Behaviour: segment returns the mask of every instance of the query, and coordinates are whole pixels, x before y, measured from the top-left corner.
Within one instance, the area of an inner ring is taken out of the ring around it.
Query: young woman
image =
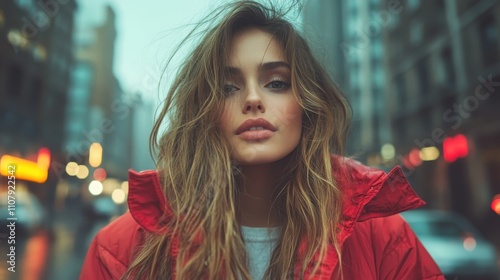
[[[153,147],[158,149],[158,171],[129,172],[129,211],[99,232],[92,243],[81,272],[81,279],[366,279],[444,279],[436,265],[408,226],[397,213],[424,205],[407,183],[399,167],[387,174],[340,156],[350,119],[348,103],[313,56],[305,40],[277,11],[251,1],[235,2],[224,10],[224,16],[206,33],[180,70],[168,94],[161,114],[155,125],[151,138]],[[170,125],[160,137],[160,128],[165,121]]]

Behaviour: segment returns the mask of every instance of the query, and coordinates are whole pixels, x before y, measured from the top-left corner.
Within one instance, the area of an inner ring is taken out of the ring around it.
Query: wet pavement
[[[8,254],[11,246],[5,242],[6,238],[1,238],[0,247],[0,279],[5,280],[59,280],[78,279],[82,263],[85,257],[88,246],[95,235],[100,229],[108,223],[105,219],[90,224],[85,222],[82,209],[78,202],[65,209],[60,209],[52,218],[52,230],[42,229],[26,234],[16,236],[16,242],[15,253],[16,257],[15,264],[15,272],[9,271]]]

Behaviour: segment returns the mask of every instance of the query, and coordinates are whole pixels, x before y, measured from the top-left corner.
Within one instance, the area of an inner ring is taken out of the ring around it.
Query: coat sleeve
[[[137,247],[141,241],[142,234],[142,230],[132,217],[128,211],[100,230],[91,243],[82,267],[79,279],[84,280],[92,279],[93,280],[119,280],[126,272],[130,262],[133,248]]]
[[[394,279],[421,280],[443,280],[445,279],[437,265],[409,226],[399,214],[382,219],[382,224],[372,231],[377,237],[381,239],[378,245],[381,250],[379,263],[378,279],[390,280]],[[382,233],[376,234],[377,231]]]
[[[93,240],[89,248],[83,264],[79,278],[80,280],[95,279],[95,280],[114,279],[105,263],[99,253],[99,244],[98,240],[99,236],[96,236]]]

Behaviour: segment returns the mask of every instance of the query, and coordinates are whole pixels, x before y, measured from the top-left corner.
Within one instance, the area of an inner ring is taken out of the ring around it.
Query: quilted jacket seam
[[[113,255],[113,251],[107,248],[103,245],[101,244],[99,244],[97,245],[105,251],[109,253],[109,255],[111,255],[116,262],[118,262],[125,267],[126,267],[126,264],[122,261],[114,254]],[[99,258],[103,261],[103,257],[100,252],[99,254]]]

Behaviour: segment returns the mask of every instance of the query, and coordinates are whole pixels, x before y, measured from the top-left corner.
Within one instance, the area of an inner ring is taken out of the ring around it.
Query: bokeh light
[[[96,196],[102,193],[103,190],[103,186],[101,182],[96,180],[93,180],[89,185],[88,190],[89,188],[89,192],[93,195]]]
[[[79,166],[78,165],[76,162],[69,162],[66,166],[66,168],[65,169],[67,174],[71,176],[76,176],[78,173]]]
[[[395,156],[395,148],[392,144],[386,143],[388,144],[384,144],[381,149],[381,156],[386,160],[390,160],[394,158]]]
[[[102,181],[106,179],[107,175],[106,170],[102,168],[98,168],[94,171],[93,176],[95,180],[97,180]]]
[[[81,179],[85,179],[87,178],[89,174],[89,170],[87,166],[83,165],[79,165],[78,168],[78,173],[76,174],[77,178]]]
[[[125,202],[126,198],[125,192],[121,189],[115,189],[112,193],[112,195],[111,196],[113,201],[118,204],[121,204]]]

